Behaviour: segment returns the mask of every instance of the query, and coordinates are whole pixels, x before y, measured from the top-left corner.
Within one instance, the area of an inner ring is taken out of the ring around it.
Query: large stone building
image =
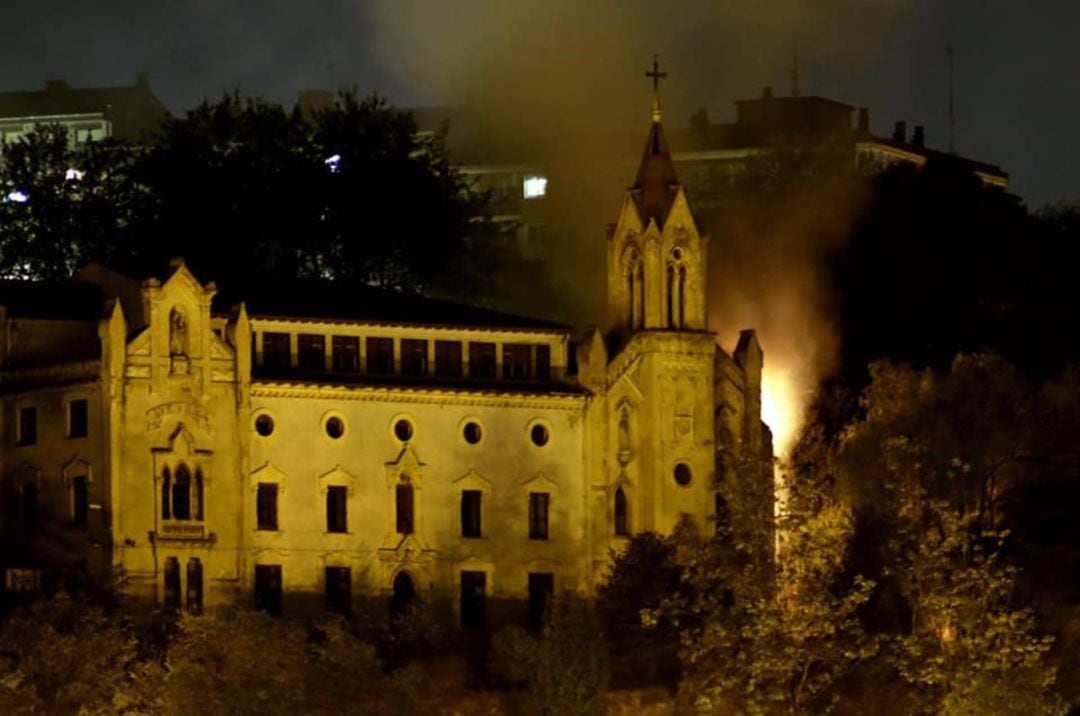
[[[101,580],[119,571],[125,591],[176,609],[242,602],[275,612],[347,611],[362,600],[384,611],[421,595],[465,627],[538,616],[552,590],[590,594],[603,575],[611,553],[637,532],[688,529],[707,535],[734,488],[759,495],[750,517],[770,524],[772,512],[771,438],[760,417],[762,354],[752,330],[743,332],[733,356],[725,353],[707,330],[706,237],[700,233],[673,164],[656,105],[638,175],[607,238],[607,315],[602,326],[574,339],[570,327],[417,297],[380,293],[362,286],[258,283],[217,288],[176,261],[167,275],[138,282],[93,265],[67,284],[0,283],[0,387],[2,394],[5,554],[9,588],[34,587],[53,574]]]

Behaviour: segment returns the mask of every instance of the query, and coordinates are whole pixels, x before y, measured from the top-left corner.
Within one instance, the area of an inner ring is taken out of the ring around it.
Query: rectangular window
[[[460,608],[461,628],[466,629],[483,629],[486,625],[486,574],[481,571],[461,571],[461,595]]]
[[[164,566],[164,579],[163,606],[166,611],[179,611],[181,602],[181,581],[179,563],[177,557],[167,557]]]
[[[77,476],[71,479],[72,501],[72,524],[76,526],[86,526],[88,522],[88,511],[89,507],[88,496],[88,482],[86,476]]]
[[[325,608],[328,613],[348,616],[351,612],[351,575],[349,567],[325,567],[325,587]]]
[[[282,570],[280,565],[255,565],[255,611],[262,611],[274,616],[282,614]]]
[[[70,401],[68,408],[68,438],[80,438],[88,436],[88,401],[84,399],[79,399]]]
[[[401,343],[401,375],[416,376],[426,376],[428,364],[427,354],[428,344],[427,340],[403,339]]]
[[[298,366],[301,370],[313,372],[320,372],[325,370],[325,335],[298,334]]]
[[[536,199],[545,196],[548,179],[542,175],[531,175],[524,178],[522,184],[523,199]]]
[[[332,341],[332,364],[334,372],[351,373],[359,373],[359,338],[352,336],[333,336]]]
[[[199,558],[189,558],[187,565],[187,611],[193,614],[201,614],[203,606],[203,570],[201,562]]]
[[[493,379],[496,375],[496,348],[494,343],[478,342],[471,342],[469,346],[469,377],[476,379]]]
[[[263,359],[262,364],[265,369],[274,370],[288,370],[291,366],[291,355],[290,334],[277,332],[263,332]]]
[[[327,531],[331,533],[347,533],[347,488],[343,486],[329,486],[327,494],[326,510],[327,526]]]
[[[463,537],[481,538],[481,507],[482,493],[478,490],[466,490],[461,492],[461,532]]]
[[[37,408],[32,406],[20,408],[19,413],[19,425],[18,444],[25,446],[37,444]]]
[[[554,578],[552,573],[528,573],[528,628],[535,633],[540,631],[552,595],[554,591]]]
[[[536,355],[536,363],[535,376],[537,380],[546,381],[551,380],[551,350],[550,345],[535,345]]]
[[[393,338],[367,337],[366,342],[366,373],[373,375],[393,375],[394,371],[393,344]]]
[[[513,380],[527,380],[530,376],[532,346],[527,344],[504,344],[503,349],[503,378]]]
[[[278,529],[278,485],[273,483],[259,483],[257,489],[257,530],[263,530],[274,531]]]
[[[396,527],[399,534],[406,535],[414,533],[414,493],[412,485],[403,481],[396,486]]]
[[[462,374],[462,343],[455,341],[435,341],[435,376],[444,377],[461,378]]]
[[[533,540],[547,540],[549,536],[549,493],[529,493],[529,538]]]

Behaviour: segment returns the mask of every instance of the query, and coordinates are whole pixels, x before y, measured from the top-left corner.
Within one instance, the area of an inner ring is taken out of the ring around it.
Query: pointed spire
[[[670,150],[662,127],[659,96],[659,80],[668,76],[659,70],[658,56],[654,54],[653,69],[645,73],[647,78],[653,79],[652,112],[652,121],[643,156],[632,191],[643,222],[647,224],[650,218],[656,219],[658,225],[663,225],[679,184]]]

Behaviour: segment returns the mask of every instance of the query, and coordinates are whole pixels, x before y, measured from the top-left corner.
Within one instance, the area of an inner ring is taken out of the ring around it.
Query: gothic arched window
[[[200,521],[204,519],[204,477],[201,469],[197,468],[195,473],[194,492],[194,513],[195,519]]]
[[[629,512],[627,499],[621,486],[615,490],[614,500],[615,534],[618,536],[624,536],[630,534],[629,523]]]
[[[628,451],[631,449],[630,426],[630,422],[629,411],[624,408],[621,412],[618,427],[618,448],[620,452]]]
[[[667,315],[667,326],[670,328],[676,328],[676,311],[675,313],[676,293],[676,267],[672,264],[667,265],[667,288],[666,293]]]
[[[631,330],[642,327],[644,323],[644,300],[643,269],[639,254],[636,249],[631,251],[625,265],[625,278],[627,286],[627,318],[628,326]]]
[[[679,266],[678,271],[677,302],[678,308],[677,316],[678,320],[678,327],[685,328],[685,304],[686,302],[685,291],[687,280],[687,270],[685,266]]]
[[[396,486],[396,530],[399,534],[406,535],[414,533],[415,529],[414,520],[414,492],[413,487],[408,481],[403,481]]]
[[[171,491],[172,503],[172,515],[174,519],[191,520],[191,477],[187,467],[182,464],[176,470]]]
[[[162,510],[162,519],[170,519],[171,515],[170,507],[171,489],[171,474],[168,467],[164,467],[162,474],[162,492],[161,496]]]

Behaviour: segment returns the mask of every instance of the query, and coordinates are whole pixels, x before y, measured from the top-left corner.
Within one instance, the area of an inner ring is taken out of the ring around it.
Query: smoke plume
[[[714,121],[731,121],[731,100],[757,96],[763,84],[787,90],[795,42],[800,47],[802,93],[829,95],[835,90],[815,67],[872,68],[878,62],[876,37],[906,9],[901,1],[778,0],[774,2],[697,0],[675,3],[557,0],[543,2],[460,0],[450,3],[389,1],[373,3],[370,18],[376,39],[374,54],[403,84],[415,88],[414,102],[480,108],[484,135],[495,145],[507,143],[552,167],[548,201],[558,217],[559,230],[552,232],[553,268],[577,314],[564,317],[579,323],[596,323],[602,314],[604,226],[615,219],[624,188],[630,183],[648,126],[650,87],[643,74],[655,51],[669,76],[661,88],[666,126],[686,126],[693,110],[707,106]],[[710,226],[710,324],[722,345],[730,351],[740,328],[755,327],[766,352],[766,419],[772,421],[781,455],[789,445],[810,392],[833,364],[837,338],[822,277],[822,259],[829,248],[844,240],[857,199],[844,185],[829,182],[800,197],[769,207],[740,207],[717,226]]]

